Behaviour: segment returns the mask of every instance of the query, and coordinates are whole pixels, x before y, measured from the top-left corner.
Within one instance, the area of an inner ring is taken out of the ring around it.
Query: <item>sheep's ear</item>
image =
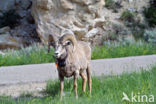
[[[50,46],[53,46],[54,48],[55,40],[54,36],[50,34],[48,38],[48,54],[50,51]]]
[[[48,41],[51,42],[55,41],[55,40],[54,36],[50,34],[48,38]]]

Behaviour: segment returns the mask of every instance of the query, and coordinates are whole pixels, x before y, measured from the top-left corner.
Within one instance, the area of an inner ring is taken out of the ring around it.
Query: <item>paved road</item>
[[[56,67],[54,63],[49,63],[51,64],[42,64],[32,65],[14,66],[4,67],[0,67],[0,85],[5,85],[21,83],[40,82],[44,82],[50,79],[54,79],[58,78],[57,73]],[[144,69],[149,70],[152,65],[156,65],[156,55],[151,55],[147,56],[142,56],[132,57],[120,58],[108,59],[92,60],[91,63],[92,71],[92,75],[96,76],[109,75],[119,75],[126,72],[131,73],[129,72],[139,71],[142,69]]]

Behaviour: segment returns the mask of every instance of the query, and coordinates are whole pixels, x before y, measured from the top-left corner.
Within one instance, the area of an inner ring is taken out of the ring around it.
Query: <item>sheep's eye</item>
[[[72,42],[68,41],[67,40],[66,45],[70,45],[71,43]]]

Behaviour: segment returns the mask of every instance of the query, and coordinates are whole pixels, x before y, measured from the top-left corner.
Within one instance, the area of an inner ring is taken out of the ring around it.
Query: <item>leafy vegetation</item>
[[[127,10],[123,12],[120,18],[124,23],[126,27],[128,27],[132,33],[136,40],[143,39],[144,41],[144,36],[143,36],[145,31],[146,25],[142,23],[141,22],[139,18],[137,17],[137,13],[135,12],[131,12]]]
[[[115,3],[113,0],[106,0],[105,2],[106,4],[104,5],[108,8],[113,8],[113,7]]]
[[[151,0],[150,2],[150,6],[146,8],[144,8],[144,14],[146,19],[149,24],[150,27],[152,27],[156,26],[156,1],[155,0]]]
[[[118,12],[118,8],[119,10],[122,6],[121,7],[121,2],[116,2],[113,0],[105,0],[105,7],[109,9],[112,9],[114,13],[115,12]]]
[[[48,81],[47,86],[45,92],[48,94],[44,97],[39,98],[33,97],[22,97],[14,99],[9,97],[0,97],[0,104],[133,104],[131,103],[133,102],[123,101],[122,102],[123,92],[127,94],[130,98],[132,92],[137,95],[138,93],[141,95],[147,95],[147,96],[151,95],[156,96],[156,71],[156,67],[153,67],[152,70],[148,71],[143,71],[140,73],[124,74],[120,76],[113,76],[96,78],[94,77],[92,81],[92,96],[89,96],[88,93],[88,89],[86,93],[83,93],[81,89],[82,84],[82,80],[80,78],[78,81],[78,93],[79,97],[77,101],[74,97],[73,85],[72,80],[65,80],[65,85],[64,90],[65,96],[64,96],[62,101],[59,100],[59,82],[57,81]],[[149,104],[149,102],[144,102],[146,103],[140,103],[143,104]],[[135,102],[133,103],[134,104],[135,104]]]
[[[134,22],[136,23],[132,24],[131,28],[130,28],[132,32],[132,33],[136,40],[142,39],[143,41],[144,39],[144,35],[145,29],[144,25],[139,23],[140,22]]]
[[[123,57],[132,56],[145,55],[156,54],[156,46],[155,44],[145,43],[139,42],[141,43],[129,44],[131,43],[117,44],[113,43],[102,45],[104,46],[98,46],[92,49],[92,59],[112,58]],[[20,50],[15,51],[11,50],[7,50],[5,51],[6,55],[2,56],[1,54],[0,57],[0,66],[21,65],[28,64],[34,64],[45,63],[54,62],[55,60],[53,57],[53,50],[52,48],[49,54],[47,51],[47,46],[43,47],[42,48],[37,45],[33,45],[33,46],[27,48],[23,48]]]
[[[146,30],[144,34],[144,37],[147,42],[149,42],[156,43],[156,28],[154,29]]]
[[[121,15],[120,19],[124,21],[130,22],[134,22],[135,20],[134,16],[135,14],[134,13],[127,10],[125,11],[121,14]]]

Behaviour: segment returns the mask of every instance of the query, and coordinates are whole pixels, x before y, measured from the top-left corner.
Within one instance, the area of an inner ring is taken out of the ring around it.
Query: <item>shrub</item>
[[[105,6],[110,9],[111,8],[113,8],[113,5],[116,3],[112,0],[105,0]]]
[[[123,12],[120,18],[122,20],[126,22],[134,22],[135,21],[134,17],[134,13],[127,10]]]
[[[21,18],[16,12],[15,10],[10,10],[5,12],[4,12],[2,16],[0,16],[0,28],[7,26],[11,27],[12,28],[21,22],[19,21]]]
[[[134,12],[131,12],[127,10],[123,12],[120,18],[122,21],[123,19],[124,24],[128,27],[135,38],[136,40],[141,39],[145,38],[144,37],[143,34],[144,36],[144,31],[146,27],[146,25],[140,22],[139,18],[136,16],[134,15],[138,15]]]
[[[114,31],[117,35],[129,35],[130,34],[128,30],[124,25],[118,24],[112,24],[112,27]]]
[[[113,9],[114,12],[118,12],[117,8],[118,9],[122,7],[121,5],[121,2],[116,2],[112,0],[105,0],[105,7],[109,9]]]
[[[118,35],[113,32],[109,32],[107,35],[102,37],[103,42],[104,41],[108,41],[107,40],[113,41],[117,40]]]
[[[149,42],[156,43],[156,27],[155,29],[147,30],[145,30],[144,37],[147,42]]]
[[[133,25],[131,28],[132,33],[136,40],[140,39],[144,39],[144,35],[143,37],[144,34],[144,31],[146,31],[142,28],[141,28],[138,26]]]
[[[145,18],[148,23],[150,27],[152,27],[156,26],[156,1],[155,0],[151,0],[150,5],[148,8],[144,8],[144,11],[143,12],[145,16]]]

